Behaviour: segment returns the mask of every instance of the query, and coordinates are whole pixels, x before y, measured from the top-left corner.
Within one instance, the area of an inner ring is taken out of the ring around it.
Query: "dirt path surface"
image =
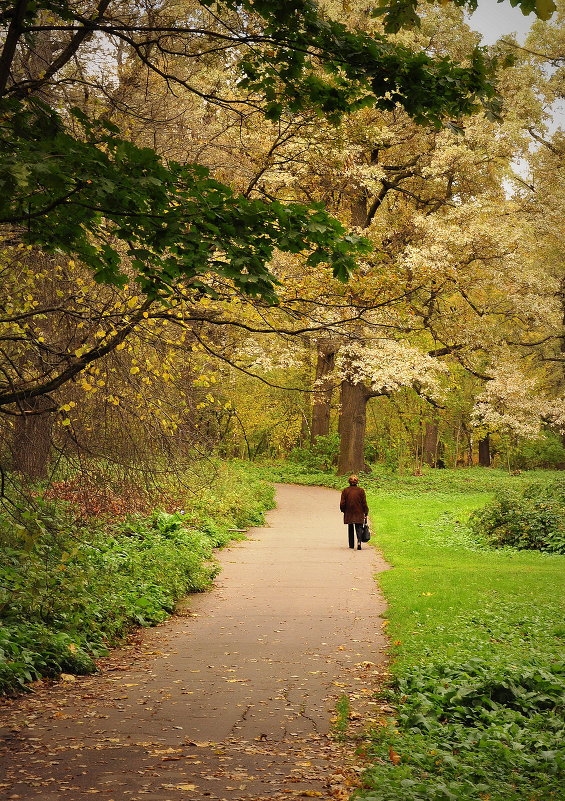
[[[134,642],[103,661],[100,675],[65,679],[51,686],[38,683],[33,694],[5,703],[0,711],[0,798],[34,801],[82,801],[96,797],[108,801],[179,801],[186,798],[237,801],[310,797],[344,800],[361,763],[356,755],[355,721],[362,714],[378,718],[380,709],[370,696],[383,670],[382,600],[375,585],[374,574],[387,568],[372,547],[350,551],[338,510],[339,493],[329,489],[282,485],[277,488],[277,509],[267,515],[268,527],[252,529],[247,540],[219,553],[223,569],[213,591],[190,598],[187,612],[143,633]],[[349,695],[353,730],[341,744],[330,735],[337,699]]]

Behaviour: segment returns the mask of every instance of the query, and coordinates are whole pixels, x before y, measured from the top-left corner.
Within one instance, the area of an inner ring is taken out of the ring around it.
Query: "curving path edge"
[[[355,775],[355,738],[339,743],[329,736],[338,698],[347,694],[352,707],[351,719],[379,712],[371,693],[383,672],[386,642],[380,617],[385,607],[373,576],[388,567],[372,546],[350,551],[339,511],[339,493],[327,488],[277,485],[277,508],[267,515],[267,526],[250,530],[247,540],[224,549],[218,556],[223,569],[212,591],[189,598],[187,611],[144,633],[137,644],[113,653],[97,676],[66,679],[51,687],[38,686],[34,695],[5,702],[0,714],[0,797],[33,801],[82,801],[96,797],[110,801],[177,801],[188,798],[218,801],[257,801],[297,797],[347,798],[351,775]]]

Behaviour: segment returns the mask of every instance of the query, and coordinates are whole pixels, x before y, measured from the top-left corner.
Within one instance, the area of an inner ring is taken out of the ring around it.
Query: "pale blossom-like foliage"
[[[446,365],[418,349],[403,342],[392,340],[382,340],[370,347],[365,347],[358,344],[350,344],[343,348],[337,356],[336,371],[340,378],[349,380],[356,384],[364,383],[370,386],[372,392],[390,394],[404,387],[412,387],[425,396],[435,400],[441,400],[444,394],[444,388],[440,379],[449,371]]]
[[[497,362],[494,378],[486,384],[484,391],[477,397],[472,415],[475,426],[485,428],[491,431],[514,433],[524,437],[534,438],[539,435],[542,422],[549,422],[565,430],[565,398],[550,398],[541,390],[537,378],[525,375],[508,357]]]
[[[277,351],[273,348],[268,348],[251,340],[244,344],[238,348],[238,362],[244,362],[250,366],[254,371],[258,370],[266,372],[271,372],[276,370],[298,368],[303,367],[303,359],[298,349],[290,346],[283,348],[279,346]]]

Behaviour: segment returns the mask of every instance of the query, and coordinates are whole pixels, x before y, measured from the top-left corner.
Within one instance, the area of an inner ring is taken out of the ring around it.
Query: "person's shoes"
[[[357,550],[361,550],[361,545],[362,544],[358,543],[357,548]]]
[[[350,547],[349,548],[353,549],[354,547],[354,545],[352,544],[348,546]]]

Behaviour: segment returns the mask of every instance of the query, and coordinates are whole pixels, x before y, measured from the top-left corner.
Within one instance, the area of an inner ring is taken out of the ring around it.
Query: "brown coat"
[[[355,485],[350,485],[341,492],[340,509],[344,514],[344,524],[355,523],[363,523],[369,511],[366,498],[365,491],[361,488]]]

